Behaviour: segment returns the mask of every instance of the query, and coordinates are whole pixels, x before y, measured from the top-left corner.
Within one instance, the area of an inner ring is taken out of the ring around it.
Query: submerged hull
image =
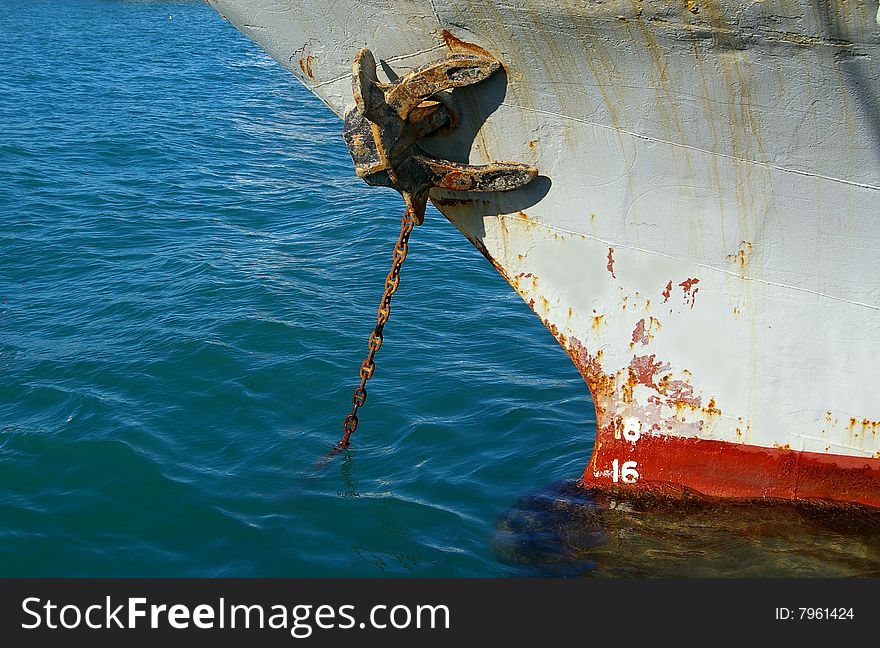
[[[581,483],[592,486],[685,491],[732,497],[816,498],[880,506],[880,284],[877,269],[880,229],[880,21],[876,2],[791,0],[683,2],[472,2],[451,0],[338,2],[328,6],[315,0],[209,0],[210,4],[264,48],[341,116],[352,103],[350,62],[361,47],[371,47],[384,70],[399,74],[443,55],[442,29],[487,49],[504,62],[505,74],[461,91],[462,121],[453,132],[426,144],[433,154],[477,164],[506,159],[535,165],[543,175],[527,187],[508,194],[456,194],[434,189],[430,199],[502,274],[555,335],[584,376],[597,409],[597,440]]]

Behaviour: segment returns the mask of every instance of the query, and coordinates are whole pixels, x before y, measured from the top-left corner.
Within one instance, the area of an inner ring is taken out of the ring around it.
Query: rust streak
[[[300,58],[299,62],[299,66],[305,75],[314,82],[315,78],[312,69],[312,64],[316,57],[312,54],[309,54],[305,56]]]

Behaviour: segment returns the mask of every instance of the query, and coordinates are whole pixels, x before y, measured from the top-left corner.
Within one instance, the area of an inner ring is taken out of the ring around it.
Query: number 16
[[[617,458],[612,461],[613,472],[612,477],[613,484],[621,481],[628,484],[632,484],[637,482],[639,478],[639,474],[636,469],[637,465],[637,461],[625,461],[621,467]]]

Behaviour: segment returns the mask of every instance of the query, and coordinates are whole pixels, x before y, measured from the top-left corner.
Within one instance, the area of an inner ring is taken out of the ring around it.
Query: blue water
[[[202,3],[64,1],[5,2],[0,23],[0,276],[0,575],[335,576],[357,575],[486,576],[516,572],[492,548],[496,521],[523,494],[558,480],[577,478],[590,455],[593,412],[581,377],[551,336],[483,257],[434,210],[416,231],[353,447],[316,475],[313,464],[340,438],[404,206],[396,192],[368,187],[354,176],[338,119],[284,70]]]
[[[541,323],[487,262],[435,210],[417,227],[353,447],[317,473],[313,465],[339,439],[404,208],[396,192],[368,187],[354,177],[337,118],[273,61],[202,3],[13,0],[0,13],[0,379],[0,576],[211,576],[808,575],[880,574],[880,527],[874,519],[848,515],[842,522],[803,508],[595,501],[571,485],[588,460],[595,432],[593,409],[581,377]]]

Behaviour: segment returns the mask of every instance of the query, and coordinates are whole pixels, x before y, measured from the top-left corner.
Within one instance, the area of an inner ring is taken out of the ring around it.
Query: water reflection
[[[673,498],[649,494],[628,495],[624,498],[578,488],[574,482],[562,482],[522,497],[497,523],[494,544],[495,553],[519,575],[560,576],[676,577],[880,577],[880,511],[860,506],[817,503],[766,501],[732,501],[699,497]]]

